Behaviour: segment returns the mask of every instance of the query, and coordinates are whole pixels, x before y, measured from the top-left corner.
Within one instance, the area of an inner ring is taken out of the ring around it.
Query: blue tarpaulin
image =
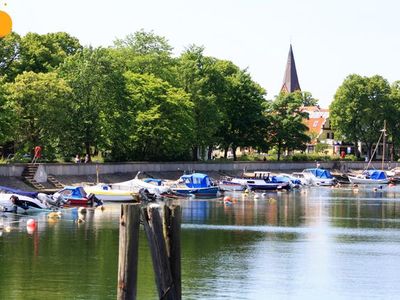
[[[211,185],[210,179],[209,179],[208,175],[200,173],[195,173],[188,175],[184,175],[179,178],[184,182],[187,187],[191,188],[195,188],[210,187]]]
[[[318,168],[315,168],[311,169],[306,169],[309,171],[315,176],[322,179],[332,179],[333,177],[328,170],[326,170]]]
[[[368,174],[371,180],[372,179],[378,180],[381,179],[387,179],[386,173],[384,171],[374,170],[370,170],[369,169]]]

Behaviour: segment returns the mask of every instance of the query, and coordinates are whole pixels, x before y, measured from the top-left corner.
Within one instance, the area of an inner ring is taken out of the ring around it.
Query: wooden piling
[[[164,205],[161,206],[152,204],[142,209],[143,222],[144,228],[148,241],[152,257],[153,266],[159,299],[174,300],[181,300],[181,276],[180,253],[180,207],[175,207],[171,210],[168,206]]]
[[[140,215],[140,204],[125,204],[121,206],[119,242],[119,255],[118,278],[118,283],[117,300],[136,300],[137,280],[138,249]]]

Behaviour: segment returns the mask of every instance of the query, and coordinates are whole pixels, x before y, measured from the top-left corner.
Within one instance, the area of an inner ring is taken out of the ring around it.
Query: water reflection
[[[222,199],[186,199],[178,202],[182,207],[182,271],[184,299],[270,299],[306,298],[310,299],[391,298],[400,292],[399,278],[400,230],[400,188],[375,191],[371,188],[346,189],[311,188],[292,192],[249,194],[232,193],[232,205],[226,205]],[[32,216],[38,223],[36,230],[28,234],[26,226],[27,217],[12,215],[0,218],[0,285],[7,288],[0,289],[0,299],[58,299],[116,299],[119,205],[112,205],[103,210],[89,210],[84,216],[73,210],[66,210],[60,219],[49,219],[45,213]],[[145,237],[141,232],[139,250],[139,299],[156,299],[153,271]]]

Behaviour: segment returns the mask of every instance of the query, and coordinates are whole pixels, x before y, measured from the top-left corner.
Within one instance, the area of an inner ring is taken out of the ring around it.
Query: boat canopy
[[[73,198],[83,198],[87,196],[86,192],[84,191],[83,187],[79,186],[67,186],[63,188],[59,193],[63,195],[63,196],[67,196]]]
[[[322,169],[318,168],[312,168],[310,169],[306,169],[306,171],[308,171],[312,173],[315,176],[322,179],[332,179],[333,177],[329,171],[327,170]]]
[[[384,171],[376,170],[369,170],[368,173],[370,179],[378,180],[381,179],[387,179],[386,173]]]
[[[161,186],[163,182],[163,180],[159,179],[151,178],[147,178],[143,180],[144,182],[149,183],[153,183],[157,185],[157,186]]]
[[[38,195],[38,192],[29,192],[21,190],[11,188],[3,186],[0,186],[0,191],[6,192],[7,193],[16,194],[29,197],[34,198]]]
[[[205,174],[199,173],[195,173],[188,175],[184,175],[180,177],[180,181],[183,181],[187,187],[192,188],[198,188],[209,187],[211,186],[211,182],[209,176]]]

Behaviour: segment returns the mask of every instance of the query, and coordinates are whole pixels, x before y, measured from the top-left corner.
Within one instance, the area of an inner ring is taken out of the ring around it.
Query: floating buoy
[[[36,227],[36,221],[33,219],[28,219],[27,222],[27,227],[34,228]]]
[[[50,212],[47,217],[50,219],[56,219],[61,218],[61,212]]]
[[[249,189],[246,189],[245,188],[244,193],[248,194],[246,193],[249,193]]]
[[[28,234],[32,234],[35,230],[36,229],[36,225],[37,225],[35,220],[33,219],[28,219],[26,225]]]
[[[104,205],[101,205],[100,207],[101,211],[104,211],[105,209]]]
[[[262,193],[262,197],[265,197],[267,194],[266,193]]]
[[[355,193],[358,193],[360,191],[358,190],[360,189],[357,188],[353,189],[354,194]]]
[[[373,191],[376,192],[378,190],[375,186],[375,188],[373,188]]]
[[[269,204],[270,202],[271,204],[276,202],[276,199],[272,198],[269,198],[268,200]]]
[[[5,226],[4,229],[5,232],[10,232],[11,231],[11,227],[9,226]]]
[[[254,197],[255,200],[259,199],[261,197],[257,194],[255,194]]]

